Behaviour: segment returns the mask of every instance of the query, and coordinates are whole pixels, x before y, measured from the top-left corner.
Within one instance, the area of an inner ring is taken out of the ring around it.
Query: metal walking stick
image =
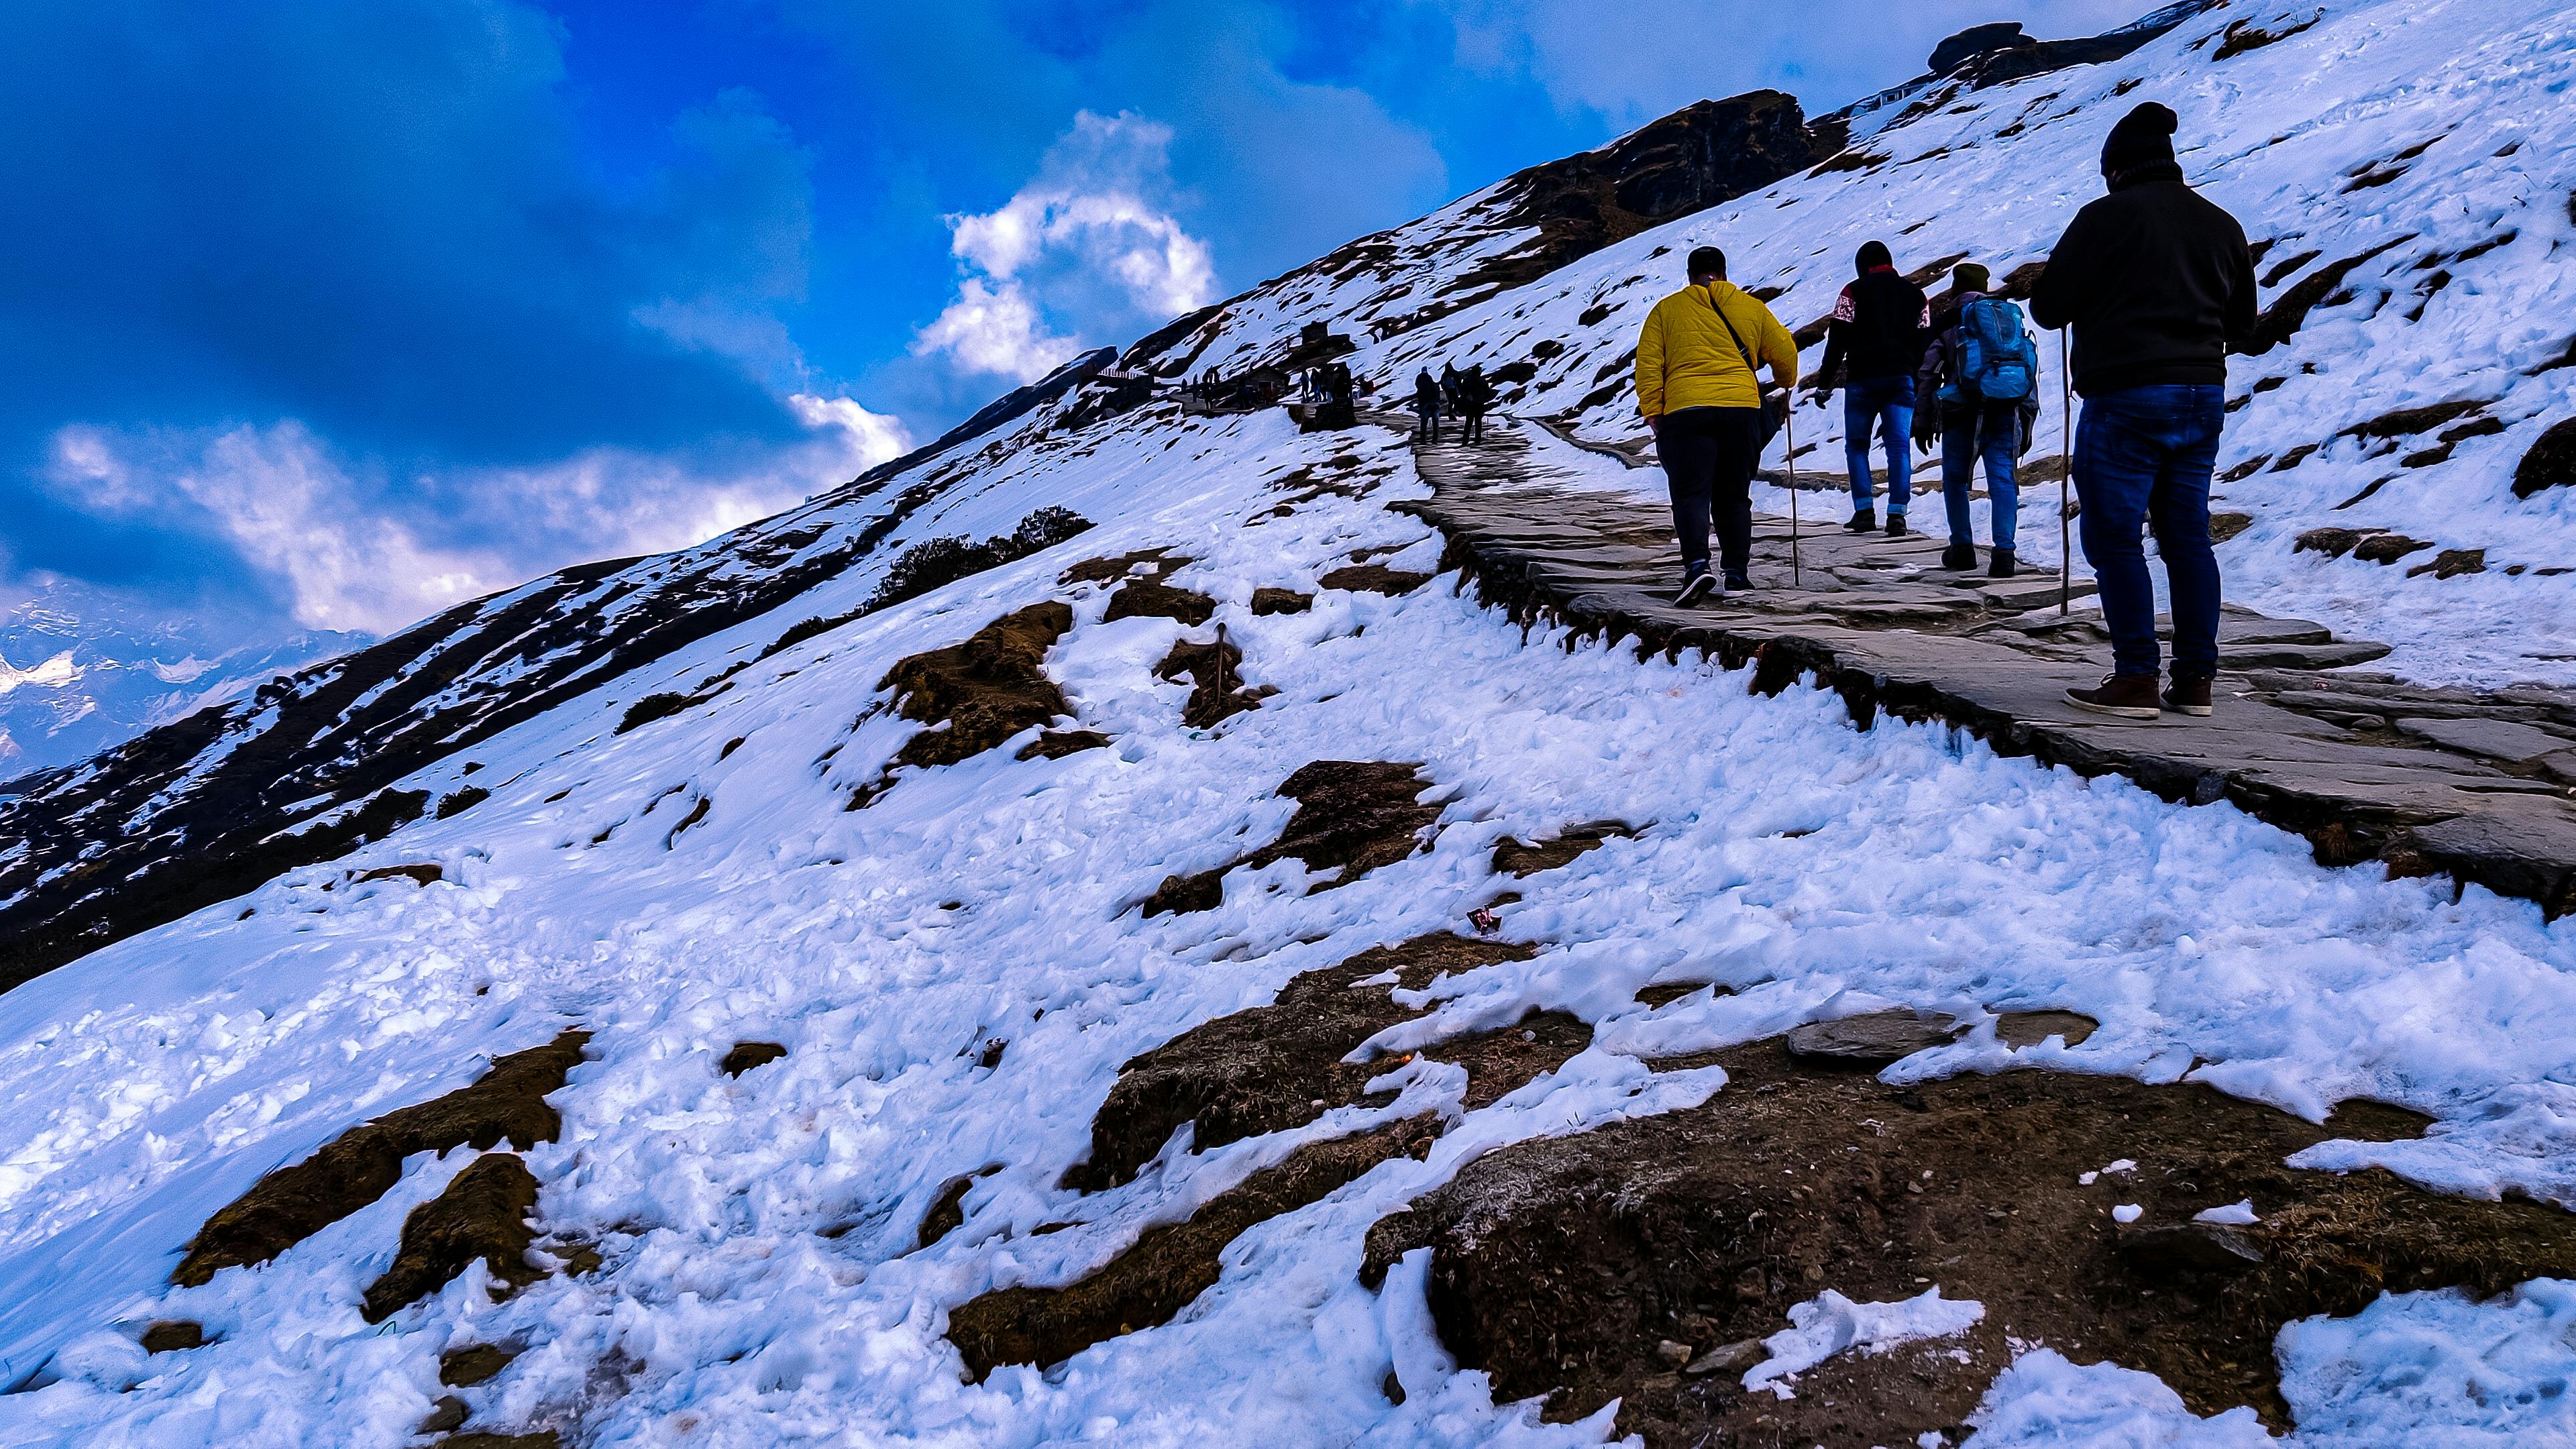
[[[1786,448],[1784,463],[1790,497],[1793,588],[1803,588],[1800,554],[1800,541],[1798,488],[1795,470],[1796,447],[1794,437],[1795,391],[1793,386],[1784,407],[1783,425]]]
[[[2071,434],[2071,373],[2069,365],[2068,332],[2061,327],[2061,440],[2063,452],[2060,517],[2061,545],[2061,616],[2071,613],[2071,563],[2069,495],[2073,465],[2073,448]]]

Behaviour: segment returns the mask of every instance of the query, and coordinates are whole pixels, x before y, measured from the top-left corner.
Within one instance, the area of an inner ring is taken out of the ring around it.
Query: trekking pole
[[[1792,387],[1783,417],[1786,450],[1784,464],[1788,485],[1792,526],[1791,545],[1793,572],[1793,588],[1803,588],[1801,568],[1798,489],[1795,471],[1796,449],[1794,435],[1795,391]]]
[[[2061,544],[2061,617],[2071,613],[2071,559],[2069,503],[2073,452],[2071,436],[2071,378],[2067,331],[2061,327],[2061,440],[2063,453],[2060,518]]]

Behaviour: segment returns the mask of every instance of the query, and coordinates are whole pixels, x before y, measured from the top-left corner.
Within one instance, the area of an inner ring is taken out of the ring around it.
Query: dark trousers
[[[1658,458],[1666,472],[1676,530],[1688,575],[1708,571],[1711,530],[1714,523],[1723,569],[1730,574],[1741,574],[1750,566],[1751,524],[1749,488],[1759,443],[1760,409],[1754,408],[1695,407],[1664,415],[1656,432]]]
[[[1461,441],[1467,443],[1481,442],[1481,428],[1484,412],[1481,408],[1470,408],[1463,413]]]
[[[1951,544],[1974,545],[1970,500],[1975,467],[1982,456],[1991,506],[1993,547],[2009,550],[2015,548],[2018,502],[2016,467],[2021,420],[2018,405],[2007,401],[1944,410],[1941,415],[1943,497]]]
[[[2160,664],[2152,583],[2143,552],[2142,527],[2152,523],[2167,573],[2174,621],[2172,673],[2177,679],[2208,679],[2216,673],[2220,582],[2209,533],[2208,498],[2223,424],[2224,388],[2210,385],[2159,385],[2125,390],[2086,399],[2075,444],[2074,481],[2080,504],[2080,536],[2084,554],[2096,573],[2107,630],[2112,636],[2117,673],[2154,677]]]

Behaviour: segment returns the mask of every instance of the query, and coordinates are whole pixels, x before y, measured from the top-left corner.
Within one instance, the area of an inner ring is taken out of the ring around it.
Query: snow
[[[2260,1221],[2249,1199],[2236,1203],[2203,1210],[2194,1215],[2193,1221],[2225,1225],[2251,1225]]]
[[[2101,1177],[2134,1171],[2138,1165],[2133,1159],[2118,1159],[2101,1169],[2080,1174],[2078,1180],[2080,1185],[2091,1186]]]
[[[1796,1396],[1790,1385],[1795,1376],[1836,1355],[1856,1349],[1866,1355],[1880,1355],[1906,1343],[1950,1337],[1966,1332],[1986,1316],[1981,1303],[1943,1298],[1937,1285],[1914,1298],[1890,1302],[1857,1303],[1832,1290],[1789,1309],[1791,1327],[1763,1340],[1770,1356],[1744,1373],[1742,1384],[1747,1391],[1768,1388],[1782,1401]]]
[[[502,1339],[530,1346],[478,1401],[478,1427],[560,1426],[577,1442],[1203,1443],[1426,1445],[1600,1443],[1611,1417],[1550,1426],[1447,1356],[1430,1324],[1419,1253],[1372,1293],[1356,1279],[1366,1229],[1495,1146],[1724,1099],[1725,1073],[1644,1067],[1880,1006],[1948,1011],[1972,1029],[1888,1073],[1889,1081],[2035,1066],[2209,1085],[2316,1119],[2361,1096],[2435,1116],[2421,1141],[2322,1143],[2294,1166],[2387,1169],[2443,1191],[2576,1202],[2576,926],[2474,888],[2317,866],[2305,843],[2221,805],[2188,809],[1893,718],[1860,733],[1829,690],[1750,696],[1745,673],[1517,628],[1440,580],[1402,599],[1327,590],[1306,615],[1250,616],[1255,586],[1305,587],[1362,546],[1428,571],[1439,542],[1380,504],[1421,490],[1395,436],[1297,437],[1278,416],[1181,422],[1157,413],[1071,434],[1048,408],[978,451],[888,482],[946,487],[896,538],[1003,533],[1039,505],[1067,505],[1100,525],[1074,542],[758,658],[788,624],[866,600],[894,552],[475,746],[490,799],[98,952],[0,998],[0,1384],[45,1366],[51,1386],[0,1398],[0,1444],[370,1445],[401,1440],[430,1408],[442,1349]],[[2464,172],[2463,214],[2408,222],[2456,246],[2516,204],[2522,238],[2463,268],[2422,325],[2322,314],[2275,364],[2318,363],[2240,415],[2231,450],[2269,449],[2452,387],[2493,390],[2509,429],[2379,498],[2446,544],[2567,557],[2576,503],[2499,499],[2500,468],[2550,402],[2508,375],[2549,338],[2566,157],[2567,32],[2539,6],[2350,0],[2311,33],[2213,69],[2190,47],[2250,5],[2184,28],[2126,62],[1986,91],[1869,144],[1977,144],[1907,166],[1789,182],[1362,351],[1366,367],[1405,372],[1432,346],[1497,361],[1533,337],[1566,338],[1523,410],[1571,408],[1663,285],[1656,248],[1708,236],[1783,285],[1792,324],[1823,310],[1854,232],[1943,209],[1921,248],[2027,258],[2083,194],[2112,88],[2151,75],[2209,145],[2190,162],[2260,235],[2297,228],[2333,255]],[[1470,1113],[1461,1071],[1423,1060],[1383,1074],[1398,1099],[1198,1154],[1180,1137],[1131,1185],[1086,1197],[1058,1187],[1122,1061],[1363,949],[1454,928],[1493,902],[1492,845],[1603,818],[1638,826],[1492,907],[1500,935],[1545,949],[1406,994],[1432,1013],[1369,1044],[1390,1053],[1553,1008],[1594,1024],[1589,1050]],[[444,1092],[575,1022],[596,1035],[557,1102],[562,1140],[517,1145],[542,1184],[541,1227],[598,1244],[604,1266],[489,1302],[479,1271],[376,1327],[356,1313],[406,1214],[475,1156],[411,1161],[393,1192],[259,1269],[169,1289],[174,1254],[214,1208],[363,1119]],[[2507,1443],[2563,1438],[2573,1286],[2534,1282],[2491,1302],[2420,1293],[2282,1332],[2284,1387],[2307,1442]],[[1231,1244],[1221,1280],[1174,1322],[1111,1339],[1061,1365],[961,1383],[945,1314],[994,1285],[1067,1283],[1304,1143],[1427,1110],[1452,1124],[1426,1161],[1399,1159]],[[2573,623],[2568,584],[2494,574],[2439,584],[2288,553],[2287,539],[2374,468],[2349,441],[2230,490],[2260,521],[2225,557],[2260,600],[2390,638],[2416,673],[2545,674],[2512,652]],[[1078,620],[1047,666],[1108,749],[1022,762],[1011,744],[844,810],[914,728],[876,706],[890,665],[1043,597],[1068,600]],[[1293,809],[1275,786],[1314,758],[1418,760],[1442,817],[1424,852],[1319,895],[1296,863],[1232,875],[1214,911],[1145,920],[1135,907],[1168,874],[1213,867],[1272,837]],[[2199,1420],[2153,1377],[2035,1347],[1998,1380],[1979,1416],[1980,1445],[2268,1443],[2248,1411]],[[1170,582],[1217,597],[1246,680],[1280,692],[1214,731],[1189,731],[1152,667],[1187,629],[1164,619],[1103,620],[1107,590],[1056,582],[1068,563],[1163,544],[1193,558]],[[1980,1310],[1937,1293],[1891,1305],[1820,1296],[1770,1340],[1767,1387],[1839,1350],[1964,1329]],[[2488,166],[2430,165],[2348,203],[2327,179],[2448,124],[2437,159],[2516,133],[2531,143]],[[1349,446],[1381,494],[1276,507],[1270,482]],[[729,693],[620,736],[620,703],[748,661]],[[1999,1012],[2046,1007],[2095,1017],[2090,1039],[2012,1050],[1989,1029]],[[1230,322],[1201,365],[1219,365],[1331,300],[1321,292]],[[984,1167],[958,1232],[915,1252],[919,1218],[946,1182]],[[1540,459],[1579,487],[1640,487],[1619,463],[1549,442]],[[210,1347],[145,1358],[133,1340],[156,1317],[204,1322]],[[783,1042],[788,1057],[732,1079],[712,1062],[737,1039]],[[420,860],[445,878],[346,885],[349,871]],[[1995,138],[2044,93],[2080,118]],[[1723,984],[1650,1009],[1634,993],[1658,980]],[[828,498],[793,517],[845,529],[868,513]],[[1595,440],[1629,427],[1607,403],[1581,420]],[[1600,294],[1624,310],[1593,330],[1572,320]],[[1475,197],[1422,227],[1474,230]]]
[[[2102,1362],[2078,1366],[2051,1348],[2028,1352],[1998,1378],[1971,1422],[1978,1430],[1974,1443],[2010,1449],[2200,1449],[2372,1449],[2401,1443],[2412,1449],[2483,1449],[2576,1442],[2576,1283],[2538,1279],[2482,1305],[2460,1289],[2388,1296],[2348,1319],[2316,1318],[2287,1324],[2277,1338],[2282,1390],[2298,1426],[2284,1441],[2269,1436],[2248,1408],[2200,1419],[2155,1377]]]
[[[539,1345],[495,1383],[495,1423],[561,1422],[613,1443],[687,1413],[764,1443],[843,1423],[883,1438],[1011,1444],[1099,1431],[1114,1440],[1266,1432],[1295,1443],[1597,1442],[1607,1426],[1543,1426],[1433,1355],[1403,1280],[1373,1296],[1354,1281],[1366,1228],[1491,1146],[1706,1101],[1723,1072],[1649,1073],[1640,1059],[1722,1046],[1883,1002],[1986,1020],[1997,1010],[2059,1005],[2103,1022],[2081,1047],[2030,1048],[2069,1068],[2172,1081],[2192,1071],[2313,1116],[2355,1094],[2434,1112],[2442,1161],[2402,1161],[2404,1144],[2350,1144],[2410,1173],[2466,1171],[2563,1201],[2576,1191],[2576,1144],[2541,1106],[2576,1064],[2576,936],[2524,903],[2313,863],[2303,844],[2224,807],[2179,809],[2128,786],[2006,760],[1944,728],[1886,721],[1860,734],[1830,692],[1749,696],[1743,673],[1521,632],[1440,582],[1402,599],[1325,591],[1308,615],[1249,616],[1256,584],[1306,585],[1356,547],[1402,545],[1395,566],[1430,566],[1437,542],[1371,501],[1322,500],[1248,528],[1277,498],[1263,483],[1339,447],[1268,418],[1126,427],[998,470],[938,526],[990,535],[1046,501],[1101,521],[1075,543],[866,618],[745,669],[731,693],[620,737],[611,699],[583,699],[477,746],[490,801],[106,950],[0,998],[0,1087],[20,1106],[0,1132],[0,1351],[13,1378],[55,1353],[53,1388],[0,1400],[0,1443],[185,1437],[220,1387],[233,1443],[353,1443],[426,1414],[443,1346],[504,1337]],[[1548,950],[1436,983],[1383,1049],[1559,1007],[1596,1023],[1591,1049],[1491,1106],[1464,1114],[1462,1073],[1424,1061],[1386,1074],[1398,1102],[1196,1155],[1177,1143],[1132,1186],[1086,1199],[1056,1187],[1121,1061],[1363,948],[1450,928],[1492,897],[1492,844],[1608,817],[1642,829],[1519,886],[1499,930]],[[444,1091],[577,1020],[598,1035],[563,1093],[564,1140],[527,1148],[546,1229],[596,1239],[607,1265],[492,1304],[464,1280],[375,1330],[354,1309],[408,1211],[472,1155],[412,1163],[398,1191],[261,1269],[174,1291],[160,1282],[195,1224],[258,1177],[367,1116]],[[1391,1161],[1324,1202],[1257,1227],[1226,1252],[1227,1275],[1178,1322],[1104,1343],[1062,1368],[959,1385],[944,1311],[996,1284],[1067,1282],[1303,1142],[1425,1109],[1459,1119],[1427,1162]],[[1011,748],[910,776],[862,813],[840,808],[913,728],[868,706],[889,664],[1047,595],[1071,599],[1079,621],[1048,666],[1111,749],[1020,763]],[[1444,813],[1427,852],[1317,896],[1294,864],[1233,876],[1216,911],[1144,921],[1133,908],[1167,874],[1214,865],[1275,833],[1292,808],[1272,791],[1300,763],[1356,753],[1421,761]],[[1100,623],[1107,591],[1053,582],[1071,560],[1159,544],[1196,557],[1172,580],[1220,599],[1247,678],[1282,692],[1214,733],[1179,726],[1181,689],[1148,673],[1183,628],[1154,618]],[[619,682],[624,699],[755,656],[791,619],[850,607],[875,584],[864,569]],[[990,1163],[963,1230],[912,1253],[914,1225],[945,1181]],[[204,1321],[219,1343],[137,1362],[123,1345],[156,1317]],[[348,869],[436,860],[446,880],[318,890]],[[736,1039],[785,1042],[789,1057],[732,1080],[710,1065]],[[1924,1070],[1990,1070],[2014,1055],[1974,1031]],[[1414,490],[1398,440],[1362,433],[1363,466]],[[1728,984],[1648,1010],[1633,992],[1658,978]],[[701,825],[671,837],[692,796],[713,801]]]
[[[2111,1215],[2115,1222],[2125,1225],[2137,1222],[2143,1214],[2142,1206],[2135,1204],[2118,1204],[2111,1209]]]

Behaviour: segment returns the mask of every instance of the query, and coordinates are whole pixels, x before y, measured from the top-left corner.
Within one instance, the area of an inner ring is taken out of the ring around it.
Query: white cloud
[[[1168,202],[1170,129],[1128,112],[1108,118],[1083,110],[1048,155],[1038,175],[993,213],[951,216],[952,252],[968,270],[955,301],[915,337],[914,354],[946,353],[961,369],[1033,381],[1077,354],[1087,324],[1114,328],[1141,318],[1156,323],[1208,304],[1218,293],[1211,249],[1176,220]]]
[[[124,435],[79,425],[57,431],[47,481],[65,500],[98,514],[189,513],[276,588],[296,622],[306,627],[387,633],[459,602],[573,563],[684,547],[779,511],[905,451],[909,440],[899,422],[844,399],[799,394],[786,401],[810,434],[786,446],[718,465],[603,448],[535,467],[466,470],[393,488],[371,470],[346,466],[298,422],[206,432],[155,430]]]
[[[916,356],[945,351],[964,371],[1002,375],[1023,383],[1035,381],[1074,356],[1081,349],[1076,341],[1047,332],[1035,307],[1018,282],[1006,280],[995,285],[971,276],[961,284],[959,298],[918,334],[912,349]]]

